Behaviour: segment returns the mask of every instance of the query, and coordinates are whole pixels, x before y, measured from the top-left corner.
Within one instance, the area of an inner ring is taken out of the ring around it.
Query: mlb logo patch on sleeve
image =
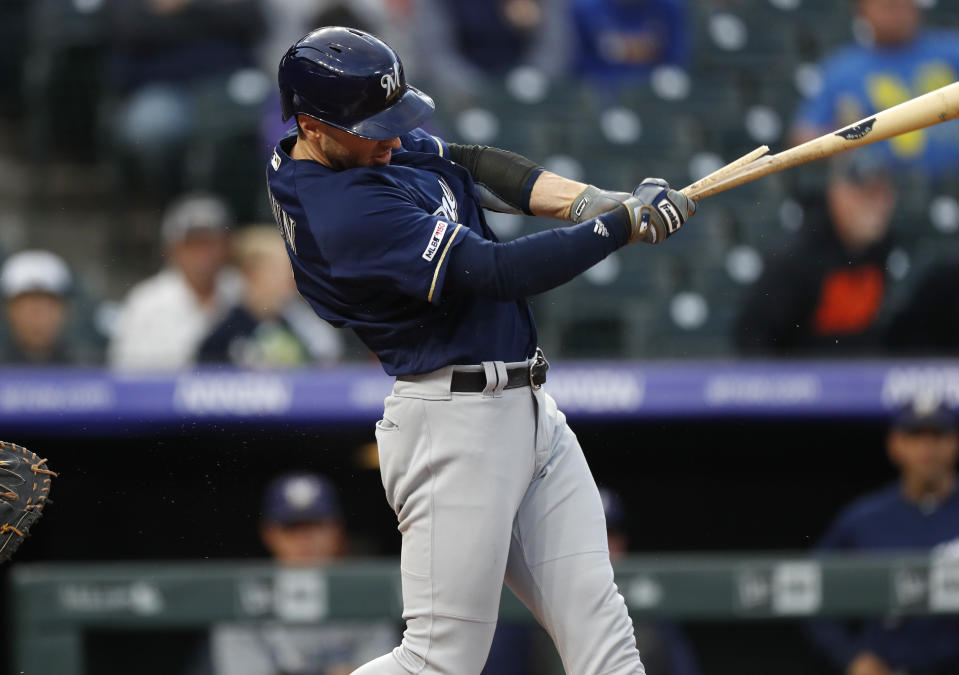
[[[422,258],[427,261],[432,261],[441,244],[444,235],[448,227],[447,223],[443,221],[438,221],[435,227],[430,240],[422,255]]]

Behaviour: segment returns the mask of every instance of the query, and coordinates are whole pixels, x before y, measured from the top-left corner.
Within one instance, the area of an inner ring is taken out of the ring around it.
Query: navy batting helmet
[[[432,115],[435,105],[430,97],[406,83],[403,65],[395,51],[375,36],[352,28],[334,26],[317,29],[292,45],[280,61],[277,81],[281,92],[283,122],[298,114],[304,114],[357,136],[377,140],[389,139],[411,131]]]

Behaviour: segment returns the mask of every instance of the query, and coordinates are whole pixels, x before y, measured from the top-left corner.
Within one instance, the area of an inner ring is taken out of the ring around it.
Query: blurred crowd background
[[[959,7],[935,0],[702,0],[355,0],[4,0],[0,24],[3,74],[0,95],[0,246],[7,306],[2,356],[4,362],[103,363],[122,369],[176,369],[199,361],[288,366],[366,358],[366,352],[346,335],[314,326],[286,286],[254,291],[272,296],[261,313],[243,292],[271,261],[269,238],[244,233],[272,221],[264,193],[265,160],[283,129],[274,78],[278,59],[292,42],[317,25],[346,24],[371,30],[393,44],[403,57],[409,80],[436,98],[437,110],[428,130],[452,141],[495,145],[521,152],[557,172],[611,189],[629,189],[650,174],[681,187],[764,142],[775,152],[956,80],[959,69]],[[951,309],[959,212],[959,123],[951,122],[735,189],[705,202],[694,224],[668,246],[619,252],[570,284],[534,299],[544,345],[554,357],[657,358],[679,356],[954,353],[959,345]],[[491,213],[492,226],[504,240],[557,223]],[[179,322],[159,318],[175,305]],[[46,260],[18,252],[43,249]]]
[[[119,374],[173,373],[218,365],[262,370],[325,367],[372,360],[356,339],[319,322],[297,296],[266,197],[264,171],[275,141],[284,133],[275,78],[278,60],[291,43],[317,25],[348,25],[375,32],[401,53],[409,82],[434,97],[438,110],[427,130],[450,141],[495,145],[525,154],[555,172],[609,189],[630,190],[645,176],[660,176],[680,188],[763,143],[778,151],[959,79],[959,4],[944,0],[0,0],[0,366],[103,366]],[[745,185],[704,201],[692,223],[663,246],[623,249],[563,287],[532,299],[544,348],[551,359],[656,359],[754,357],[950,357],[959,347],[959,120]],[[608,508],[611,553],[782,549],[927,550],[959,541],[959,497],[955,496],[956,430],[949,411],[937,400],[886,420],[662,420],[577,426]],[[320,565],[352,556],[395,555],[399,540],[379,482],[369,428],[266,429],[240,425],[150,434],[76,435],[73,455],[44,433],[20,439],[69,477],[54,488],[55,505],[18,557],[24,562],[247,557]],[[695,675],[700,672],[954,675],[959,672],[959,630],[952,619],[916,624],[892,618],[848,629],[835,623],[759,625],[637,623],[650,675]],[[86,653],[91,674],[173,672],[263,675],[340,673],[387,648],[397,635],[395,622],[321,630],[223,625],[202,636],[167,635],[167,645],[93,633]],[[556,673],[544,636],[518,624],[500,630],[486,673]],[[504,240],[561,223],[489,213],[490,226]],[[112,517],[118,536],[90,544],[89,514]],[[846,512],[844,504],[883,485],[891,485]]]

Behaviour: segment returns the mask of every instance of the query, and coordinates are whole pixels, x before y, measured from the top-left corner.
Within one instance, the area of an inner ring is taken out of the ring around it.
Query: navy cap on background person
[[[283,525],[316,521],[340,520],[342,515],[339,499],[334,486],[327,478],[316,474],[303,472],[282,475],[272,480],[265,490],[261,518],[264,523],[279,524]]]
[[[947,433],[956,431],[956,421],[954,413],[941,399],[919,396],[899,409],[895,414],[892,421],[892,427],[897,430],[914,433],[924,431],[939,433]]]

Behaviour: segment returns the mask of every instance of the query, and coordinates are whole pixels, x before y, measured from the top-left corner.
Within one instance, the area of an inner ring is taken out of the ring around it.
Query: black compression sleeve
[[[475,182],[484,186],[507,204],[530,215],[529,202],[532,187],[543,168],[525,157],[512,152],[489,146],[449,144],[449,158],[469,171]]]
[[[515,300],[546,291],[567,282],[628,242],[631,230],[629,216],[625,208],[621,206],[583,224],[552,229],[502,243],[494,242],[472,235],[452,251],[446,278],[446,293],[471,293],[499,300]]]

